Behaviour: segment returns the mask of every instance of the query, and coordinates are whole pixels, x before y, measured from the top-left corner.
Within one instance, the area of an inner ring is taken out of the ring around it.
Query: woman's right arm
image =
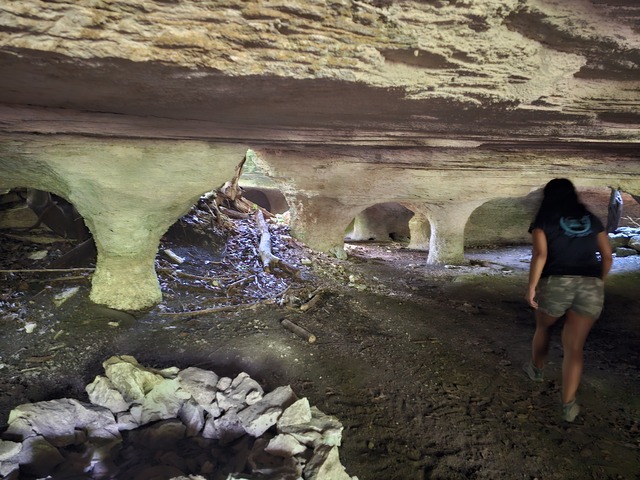
[[[538,309],[538,304],[535,300],[536,294],[536,289],[542,273],[542,271],[547,259],[547,240],[543,229],[537,228],[532,231],[532,240],[533,244],[532,249],[532,256],[530,265],[528,289],[525,298],[528,304],[535,309]]]

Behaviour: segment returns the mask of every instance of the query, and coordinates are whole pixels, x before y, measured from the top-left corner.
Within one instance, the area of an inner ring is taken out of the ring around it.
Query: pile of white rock
[[[35,478],[52,478],[142,480],[165,479],[260,480],[358,480],[347,474],[339,459],[338,448],[341,442],[343,427],[337,419],[311,406],[306,398],[298,399],[289,386],[282,386],[266,394],[257,382],[244,372],[233,378],[220,377],[211,371],[193,367],[180,370],[176,367],[160,370],[143,367],[131,356],[117,356],[104,361],[105,376],[99,376],[86,387],[90,403],[67,398],[18,406],[10,413],[9,424],[0,441],[0,474],[4,479]]]
[[[640,228],[626,227],[621,227],[616,229],[614,233],[608,233],[612,248],[617,257],[623,257],[640,254]]]

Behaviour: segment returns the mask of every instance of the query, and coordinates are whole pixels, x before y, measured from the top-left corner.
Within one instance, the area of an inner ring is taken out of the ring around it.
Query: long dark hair
[[[588,209],[579,201],[578,195],[572,182],[565,178],[557,178],[548,182],[544,188],[542,201],[535,218],[534,224],[539,225],[544,222],[558,219],[561,217],[581,217],[589,213]]]

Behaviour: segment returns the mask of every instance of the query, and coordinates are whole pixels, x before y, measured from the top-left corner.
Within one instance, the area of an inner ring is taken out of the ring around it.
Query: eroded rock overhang
[[[248,147],[257,150],[263,167],[285,194],[292,208],[294,233],[314,248],[341,253],[344,230],[355,214],[374,203],[393,201],[409,206],[432,224],[430,263],[454,263],[462,260],[464,224],[473,210],[487,200],[527,194],[554,176],[568,176],[580,186],[616,187],[640,195],[638,76],[640,37],[633,21],[640,13],[636,2],[540,1],[392,2],[138,2],[134,4],[25,1],[4,5],[0,23],[0,187],[31,186],[51,191],[70,200],[83,214],[97,242],[99,253],[91,298],[116,308],[139,309],[157,302],[160,296],[152,261],[161,234],[202,193],[226,181]]]
[[[367,1],[343,0],[303,2],[290,1],[246,2],[233,1],[117,2],[23,0],[4,4],[0,20],[0,103],[239,125],[350,129],[437,135],[477,134],[513,138],[547,135],[562,138],[637,140],[640,40],[637,24],[640,7],[634,0],[600,1],[503,0]],[[192,135],[207,136],[206,127]]]
[[[543,149],[502,148],[477,146],[472,148],[392,148],[386,147],[262,145],[258,156],[265,172],[286,196],[292,212],[292,232],[312,248],[342,254],[345,231],[351,220],[366,207],[381,202],[398,202],[423,215],[432,227],[428,263],[460,263],[464,261],[464,228],[469,217],[477,207],[493,199],[525,196],[555,176],[569,176],[579,186],[615,187],[640,196],[640,165],[635,159],[634,148],[582,148],[548,145]],[[91,299],[96,302],[124,310],[136,310],[148,307],[160,301],[161,295],[154,269],[154,261],[161,235],[205,192],[217,187],[232,177],[234,168],[247,151],[246,143],[108,138],[64,135],[3,134],[0,144],[0,169],[3,173],[0,188],[31,187],[53,192],[71,201],[82,215],[94,238],[98,251],[97,268],[92,280]]]

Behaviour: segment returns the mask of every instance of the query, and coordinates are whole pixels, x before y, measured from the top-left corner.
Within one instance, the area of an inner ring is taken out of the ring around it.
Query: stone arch
[[[52,257],[47,255],[48,259],[44,266],[51,268],[76,267],[95,264],[96,250],[92,235],[82,215],[65,195],[26,186],[8,189],[0,194],[0,229],[9,229],[19,237],[25,238],[32,242],[49,244],[65,242],[68,247]]]
[[[290,207],[290,220],[292,236],[303,242],[312,249],[331,253],[342,260],[347,257],[344,247],[344,234],[349,224],[356,214],[362,210],[362,206],[346,204],[333,197],[311,196],[300,193],[292,193],[287,196]]]
[[[343,192],[323,191],[317,184],[326,185],[326,180],[318,180],[315,175],[309,177],[294,175],[282,168],[281,161],[285,158],[295,161],[305,158],[306,152],[265,149],[255,151],[249,150],[240,183],[245,189],[248,187],[259,188],[264,194],[266,189],[276,190],[281,193],[288,207],[291,235],[306,244],[309,248],[333,254],[337,257],[343,259],[347,256],[344,250],[344,239],[345,231],[356,214],[364,208],[360,203],[354,202]]]
[[[243,189],[243,197],[274,214],[282,214],[289,211],[289,205],[285,196],[279,189],[275,188],[246,187],[242,185],[242,178],[241,181],[241,185]]]
[[[239,183],[243,190],[243,197],[274,214],[282,214],[290,210],[289,202],[282,190],[279,183],[270,177],[268,170],[268,164],[259,156],[252,149],[248,149],[245,156],[245,161]]]
[[[528,229],[538,204],[541,197],[541,190],[537,189],[524,196],[489,199],[480,205],[471,213],[464,230],[464,247],[477,247],[491,245],[524,244],[530,241]]]
[[[534,216],[541,200],[544,184],[539,187],[532,189],[527,195],[521,196],[495,198],[486,201],[472,212],[465,228],[464,237],[464,247],[476,247],[490,245],[529,244],[530,240],[528,228]],[[607,211],[611,188],[603,185],[591,185],[583,186],[581,180],[577,179],[574,184],[581,200],[586,206],[606,224],[607,218]],[[623,216],[619,226],[635,226],[635,219],[640,219],[640,204],[632,194],[623,191]]]
[[[162,296],[154,264],[161,237],[176,220],[186,213],[203,193],[218,187],[233,177],[234,170],[247,151],[246,144],[219,144],[197,141],[146,141],[110,138],[106,139],[71,136],[40,137],[18,138],[16,142],[5,142],[0,149],[0,188],[11,188],[23,185],[55,193],[69,200],[83,217],[93,236],[98,254],[90,295],[93,302],[121,310],[139,310],[150,307],[162,300]]]
[[[366,208],[356,215],[345,233],[345,241],[368,241],[389,242],[394,241],[408,243],[411,237],[409,222],[415,213],[402,204],[394,202],[382,202]]]

